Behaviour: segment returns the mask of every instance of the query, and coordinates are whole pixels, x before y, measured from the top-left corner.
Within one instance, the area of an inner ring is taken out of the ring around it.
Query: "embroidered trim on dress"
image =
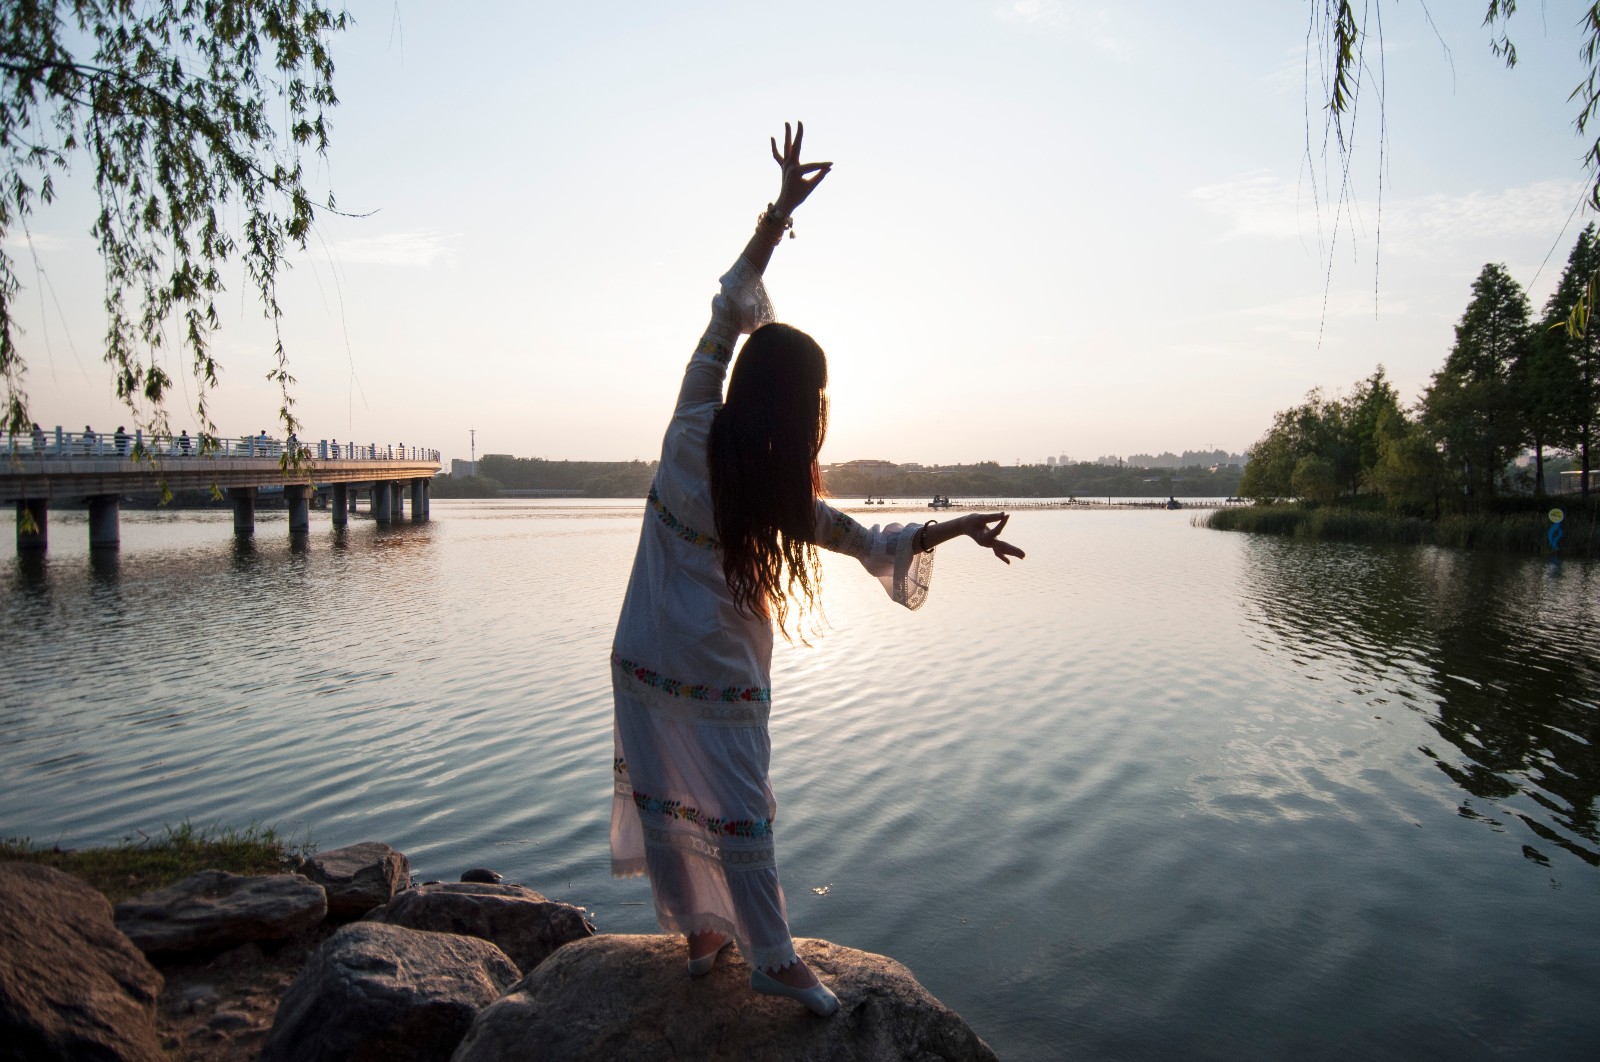
[[[662,675],[614,653],[612,657],[613,684],[618,695],[627,697],[643,709],[657,711],[693,725],[748,727],[765,725],[770,715],[770,689],[763,687],[730,687],[696,686]]]
[[[699,809],[685,804],[680,800],[653,797],[635,790],[631,793],[634,803],[641,813],[655,814],[687,822],[700,827],[713,835],[748,838],[771,837],[773,819],[731,819],[708,815]]]
[[[614,666],[626,672],[637,681],[672,696],[711,702],[771,702],[771,687],[717,687],[705,684],[690,684],[661,674],[613,652],[611,660]]]
[[[694,354],[709,356],[720,364],[726,365],[732,356],[732,344],[725,339],[714,335],[709,330],[703,337],[695,350]]]
[[[679,537],[692,545],[713,550],[718,548],[718,542],[711,536],[695,530],[682,522],[668,510],[660,498],[656,487],[653,482],[647,497],[648,503],[662,522]]]
[[[831,525],[822,546],[828,550],[859,558],[865,554],[868,548],[868,536],[864,527],[845,513],[835,511],[831,519]]]
[[[922,606],[928,596],[935,553],[913,549],[915,524],[903,531],[895,553],[895,569],[896,573],[894,599],[909,610],[917,610]]]
[[[645,844],[697,855],[717,861],[730,868],[747,869],[775,868],[775,848],[770,842],[753,847],[718,844],[681,830],[673,830],[645,825],[643,831]]]

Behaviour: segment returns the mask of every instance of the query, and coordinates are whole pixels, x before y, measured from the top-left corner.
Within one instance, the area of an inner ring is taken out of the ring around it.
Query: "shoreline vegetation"
[[[924,500],[934,497],[1041,498],[1084,497],[1216,498],[1237,496],[1243,471],[1240,465],[1149,467],[1082,462],[1057,465],[1002,465],[992,461],[958,465],[927,466],[876,461],[860,461],[824,467],[824,489],[832,497],[883,497]],[[458,478],[444,472],[434,478],[431,489],[433,498],[498,498],[502,490],[561,490],[592,498],[645,498],[656,474],[656,461],[609,462],[562,461],[490,455],[479,459],[476,475]]]
[[[1541,499],[1524,499],[1525,504],[1514,509],[1469,513],[1446,513],[1436,518],[1402,515],[1380,509],[1298,503],[1260,504],[1219,509],[1194,517],[1193,524],[1207,529],[1277,535],[1309,540],[1406,545],[1424,545],[1582,559],[1600,558],[1600,499],[1583,500],[1575,496],[1554,496]],[[1563,513],[1558,549],[1551,549],[1549,511],[1558,507]]]
[[[165,824],[160,833],[130,835],[121,844],[73,849],[37,846],[28,838],[0,839],[0,862],[17,861],[52,867],[81,878],[115,903],[180,881],[204,869],[217,869],[240,875],[263,875],[283,873],[316,849],[313,841],[292,842],[272,828],[256,824],[241,828],[219,826],[197,827],[186,820],[178,825]]]

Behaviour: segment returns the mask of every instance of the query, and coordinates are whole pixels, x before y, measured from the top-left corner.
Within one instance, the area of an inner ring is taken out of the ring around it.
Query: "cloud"
[[[339,240],[328,245],[328,255],[336,262],[343,264],[361,263],[410,268],[429,268],[439,264],[452,270],[456,263],[452,244],[455,234],[425,231],[392,233],[379,236]]]
[[[1194,188],[1187,196],[1230,222],[1231,226],[1223,238],[1258,236],[1279,239],[1297,239],[1303,235],[1305,219],[1302,215],[1301,190],[1285,183],[1270,171],[1255,171],[1230,181]],[[1313,208],[1310,230],[1315,232],[1315,213]]]
[[[1377,223],[1382,225],[1383,254],[1426,256],[1445,253],[1463,243],[1481,244],[1486,240],[1508,243],[1514,240],[1548,240],[1560,230],[1586,190],[1584,184],[1568,180],[1547,180],[1517,187],[1401,198],[1386,197],[1380,214],[1374,203],[1359,201],[1345,207],[1339,226],[1347,234],[1353,217],[1359,235],[1370,238]],[[1285,240],[1331,236],[1338,208],[1325,202],[1318,205],[1309,186],[1289,184],[1268,171],[1255,171],[1230,181],[1194,188],[1187,196],[1230,224],[1222,238],[1260,237]]]
[[[69,249],[82,241],[73,237],[61,236],[48,233],[34,232],[24,233],[20,228],[16,228],[6,234],[5,244],[20,250],[30,247],[34,253],[47,253]]]
[[[1096,50],[1116,60],[1127,61],[1131,55],[1131,50],[1121,35],[1116,32],[1112,17],[1106,8],[1057,0],[1006,0],[993,9],[995,17],[1004,22],[1050,30],[1084,41]]]

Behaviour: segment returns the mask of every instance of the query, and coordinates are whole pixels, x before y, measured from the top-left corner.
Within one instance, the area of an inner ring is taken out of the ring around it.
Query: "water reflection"
[[[1600,792],[1600,651],[1594,646],[1596,573],[1593,565],[1550,566],[1533,559],[1432,549],[1389,548],[1251,538],[1242,586],[1248,613],[1261,624],[1259,634],[1311,678],[1344,680],[1380,715],[1395,701],[1424,718],[1441,740],[1419,750],[1464,793],[1459,813],[1501,830],[1508,821],[1520,822],[1532,835],[1522,847],[1525,857],[1546,865],[1553,847],[1600,867],[1600,825],[1595,818]]]
[[[92,546],[89,553],[90,570],[97,584],[113,585],[119,580],[121,571],[121,560],[120,549],[116,546]]]

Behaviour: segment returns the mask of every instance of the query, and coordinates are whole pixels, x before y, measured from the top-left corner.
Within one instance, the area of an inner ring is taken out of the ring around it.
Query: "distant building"
[[[451,468],[451,474],[453,478],[463,478],[475,476],[475,462],[468,460],[452,459]]]
[[[864,459],[834,464],[831,468],[865,473],[886,474],[896,472],[900,467],[894,463],[886,460]]]
[[[1055,467],[1057,464],[1057,458],[1052,455],[1046,457],[1046,463],[1047,467]]]

